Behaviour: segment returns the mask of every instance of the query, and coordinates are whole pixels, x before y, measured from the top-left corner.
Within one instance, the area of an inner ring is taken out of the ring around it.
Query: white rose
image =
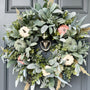
[[[29,36],[29,33],[30,29],[25,26],[23,26],[19,31],[20,35],[25,38]]]
[[[68,66],[73,64],[74,60],[73,56],[72,56],[68,54],[69,55],[67,55],[62,59],[65,61],[65,65]]]

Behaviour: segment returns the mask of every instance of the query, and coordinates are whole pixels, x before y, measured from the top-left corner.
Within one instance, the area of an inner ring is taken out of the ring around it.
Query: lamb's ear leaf
[[[77,76],[79,76],[80,70],[80,65],[76,63],[75,66],[76,77]]]
[[[41,28],[41,32],[42,34],[46,32],[48,28],[48,27],[49,26],[45,25]]]
[[[51,12],[54,11],[57,6],[57,4],[53,3],[50,9]]]
[[[84,28],[88,28],[86,27],[90,26],[90,23],[82,25],[80,27],[81,29]]]
[[[73,86],[71,85],[60,77],[58,76],[54,76],[61,81],[61,82],[66,84],[70,86],[71,87]]]
[[[79,27],[81,25],[87,16],[86,14],[85,16],[80,19],[77,24]]]
[[[27,67],[27,69],[35,69],[36,66],[33,62],[31,65],[30,63]]]
[[[35,9],[38,10],[40,10],[42,8],[40,4],[38,3],[35,4]]]
[[[31,86],[31,90],[35,90],[35,84]]]
[[[17,87],[20,80],[20,78],[17,78],[15,82],[15,87]]]
[[[38,45],[36,44],[38,43],[34,42],[30,44],[31,47],[34,46]]]

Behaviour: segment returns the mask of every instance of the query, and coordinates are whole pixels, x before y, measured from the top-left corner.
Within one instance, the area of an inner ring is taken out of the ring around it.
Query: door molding
[[[69,7],[69,4],[64,4],[64,0],[55,0],[56,3],[59,3],[59,7],[60,5],[62,9],[63,8],[65,10],[76,11],[78,13],[83,14],[87,14],[88,12],[88,0],[80,0],[81,5],[77,6],[78,5],[74,6],[76,5],[72,6],[70,5]],[[20,10],[21,11],[23,11],[23,9],[29,9],[34,6],[34,3],[38,0],[30,0],[26,1],[30,4],[24,5],[19,4],[21,5],[13,5],[14,0],[5,0],[5,12],[8,13],[15,13],[15,10],[16,8]],[[77,0],[76,3],[78,3]],[[19,1],[20,0],[18,0],[18,1]],[[68,3],[68,0],[67,1]],[[16,2],[17,2],[17,1],[16,0]],[[23,4],[23,1],[22,2]]]
[[[24,9],[30,9],[32,6],[33,8],[34,0],[28,0],[25,6],[24,3],[26,3],[22,1],[22,3],[21,3],[18,5],[13,5],[14,1],[15,0],[5,0],[5,13],[15,13],[16,12],[16,8],[20,10],[20,11],[24,11]],[[17,0],[16,2],[18,2]],[[23,6],[22,4],[23,3]]]

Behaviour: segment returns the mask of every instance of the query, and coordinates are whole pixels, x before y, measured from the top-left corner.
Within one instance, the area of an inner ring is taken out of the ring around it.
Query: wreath
[[[7,35],[3,38],[6,44],[6,48],[2,48],[3,52],[1,56],[1,57],[3,61],[7,60],[7,68],[9,68],[12,64],[13,66],[13,73],[17,71],[18,75],[15,84],[16,88],[19,82],[25,82],[26,84],[24,90],[28,90],[31,85],[31,90],[34,90],[36,84],[40,85],[40,88],[48,88],[51,90],[59,90],[60,87],[64,87],[66,84],[72,87],[69,83],[72,75],[79,76],[80,72],[81,72],[89,76],[90,76],[87,72],[83,67],[82,65],[85,64],[86,66],[86,60],[85,60],[88,54],[89,45],[86,39],[90,37],[88,34],[89,29],[90,30],[89,26],[90,24],[86,24],[82,25],[83,21],[85,20],[86,16],[85,16],[80,19],[78,19],[78,15],[74,12],[69,12],[66,10],[62,10],[57,4],[53,3],[50,1],[44,0],[45,2],[43,6],[42,6],[38,3],[36,3],[34,8],[31,8],[31,9],[24,12],[20,13],[18,9],[16,9],[17,15],[17,20],[13,22],[11,26],[7,28]]]

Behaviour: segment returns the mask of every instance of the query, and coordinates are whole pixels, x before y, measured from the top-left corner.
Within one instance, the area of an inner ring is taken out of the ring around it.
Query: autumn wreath
[[[80,19],[78,19],[78,15],[76,15],[76,12],[70,12],[70,13],[66,10],[61,10],[57,4],[53,3],[49,3],[45,0],[45,3],[42,7],[40,4],[36,3],[34,8],[31,9],[31,10],[20,13],[16,8],[17,16],[17,20],[13,22],[11,26],[8,28],[7,35],[2,39],[4,39],[6,44],[6,48],[2,48],[3,52],[1,57],[3,61],[6,60],[7,62],[7,68],[12,65],[13,65],[13,72],[17,72],[18,74],[17,78],[15,82],[15,86],[17,87],[18,83],[21,82],[25,82],[26,84],[25,89],[23,90],[28,90],[30,85],[31,86],[31,90],[34,90],[35,84],[41,85],[40,88],[47,88],[47,87],[51,90],[59,90],[60,87],[64,87],[66,83],[68,86],[72,87],[71,86],[68,82],[70,81],[71,77],[71,75],[74,75],[79,76],[79,73],[82,72],[87,75],[90,76],[84,68],[82,67],[83,63],[86,65],[86,61],[85,59],[88,54],[89,45],[86,41],[86,38],[89,38],[88,31],[90,30],[89,26],[90,24],[86,24],[82,25],[82,23],[84,20],[86,16],[85,16]]]

